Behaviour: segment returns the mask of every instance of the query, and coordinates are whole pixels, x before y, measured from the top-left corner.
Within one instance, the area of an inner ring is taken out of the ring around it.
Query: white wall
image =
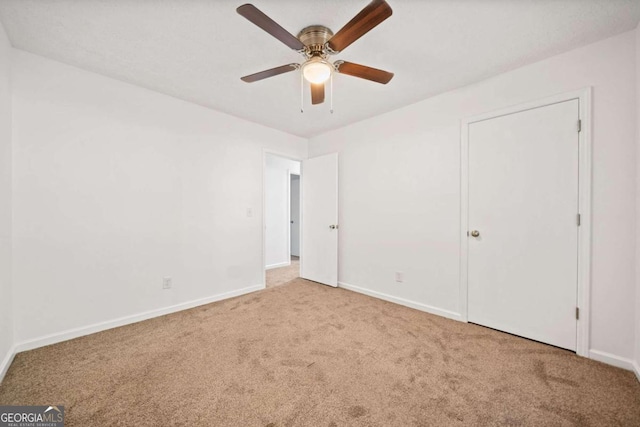
[[[263,285],[262,231],[263,149],[269,149],[299,157],[306,157],[306,140],[118,81],[14,49],[14,259],[15,339],[18,343],[69,330],[208,297],[226,295]],[[173,277],[173,290],[161,290],[163,276]]]
[[[289,239],[289,172],[300,174],[300,162],[267,153],[265,157],[265,224],[266,228],[265,243],[265,268],[272,268],[281,267],[290,264]]]
[[[10,359],[13,339],[11,268],[11,216],[12,210],[11,199],[11,158],[12,154],[11,121],[11,90],[10,86],[11,64],[11,46],[0,22],[0,381],[3,376],[3,372]]]
[[[636,144],[637,177],[636,186],[636,226],[635,230],[636,234],[636,293],[635,297],[636,305],[635,336],[635,372],[640,381],[640,24],[636,29]]]
[[[592,314],[591,348],[595,350],[592,356],[629,365],[634,352],[635,235],[629,231],[635,229],[636,133],[635,33],[631,32],[578,49],[415,104],[311,139],[309,146],[309,157],[340,151],[340,282],[407,300],[454,318],[459,311],[460,169],[460,122],[462,118],[593,85],[593,216]],[[404,271],[404,283],[394,282],[394,271]]]
[[[301,185],[300,187],[301,180],[299,175],[291,175],[290,194],[290,203],[291,201],[290,217],[291,225],[290,248],[291,255],[300,256],[300,235],[301,229],[300,225],[301,211]]]

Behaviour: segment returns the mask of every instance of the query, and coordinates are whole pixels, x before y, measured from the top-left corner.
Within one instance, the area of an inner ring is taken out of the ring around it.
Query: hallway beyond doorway
[[[300,257],[291,255],[291,263],[289,266],[271,269],[266,271],[266,287],[269,288],[278,286],[286,283],[299,277],[300,273]]]

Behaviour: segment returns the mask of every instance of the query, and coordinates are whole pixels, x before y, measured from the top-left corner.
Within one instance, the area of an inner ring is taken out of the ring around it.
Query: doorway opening
[[[301,162],[289,158],[269,153],[265,153],[265,259],[265,284],[268,288],[282,285],[300,277],[300,255],[301,213],[300,209],[301,193]]]

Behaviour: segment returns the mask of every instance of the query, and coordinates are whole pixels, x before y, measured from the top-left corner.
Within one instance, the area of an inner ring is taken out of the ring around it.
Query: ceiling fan
[[[320,25],[308,26],[300,31],[297,37],[293,35],[251,4],[245,4],[237,8],[238,13],[292,49],[303,55],[305,60],[302,64],[294,63],[280,66],[242,77],[243,81],[250,83],[299,69],[303,78],[310,83],[312,104],[321,104],[325,97],[325,82],[331,78],[334,72],[353,76],[384,84],[388,83],[395,74],[386,71],[341,60],[331,62],[328,56],[337,54],[392,15],[392,10],[385,0],[374,0],[335,34],[328,28]]]

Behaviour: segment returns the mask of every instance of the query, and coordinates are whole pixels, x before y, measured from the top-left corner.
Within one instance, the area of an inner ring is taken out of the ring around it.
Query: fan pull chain
[[[300,112],[303,113],[304,113],[304,81],[303,74],[304,73],[300,72],[300,78],[301,86],[300,84],[301,89],[301,93]]]

